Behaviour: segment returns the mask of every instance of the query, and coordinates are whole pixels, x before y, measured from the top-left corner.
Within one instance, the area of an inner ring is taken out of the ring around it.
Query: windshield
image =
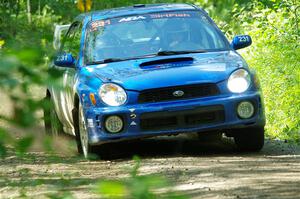
[[[228,48],[225,37],[221,35],[217,29],[205,15],[198,11],[178,11],[174,12],[164,12],[122,17],[95,21],[90,22],[88,26],[86,45],[84,55],[87,64],[98,62],[105,60],[138,58],[158,54],[156,53],[167,51],[199,51],[203,52],[208,51],[216,51],[223,50]]]

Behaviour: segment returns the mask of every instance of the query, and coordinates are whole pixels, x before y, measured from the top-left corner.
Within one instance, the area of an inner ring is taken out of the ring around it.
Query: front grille
[[[146,113],[141,115],[140,125],[141,131],[149,131],[168,130],[184,128],[188,128],[197,127],[202,125],[213,124],[224,122],[225,118],[224,114],[225,115],[223,106],[212,106],[208,107],[203,107],[191,110],[180,111],[176,111],[168,112],[169,111],[160,112]]]
[[[205,97],[217,95],[219,94],[219,90],[215,84],[198,84],[196,85],[178,86],[174,87],[170,87],[155,89],[151,89],[142,91],[139,96],[138,101],[140,103],[151,103],[155,102],[168,101],[186,99]],[[183,91],[184,94],[181,96],[174,96],[174,92],[176,92],[177,91]]]

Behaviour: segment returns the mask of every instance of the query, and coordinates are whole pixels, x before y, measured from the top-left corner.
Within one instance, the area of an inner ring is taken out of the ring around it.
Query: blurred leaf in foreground
[[[25,137],[20,139],[16,141],[15,146],[16,151],[18,155],[24,155],[28,150],[32,144],[34,140],[34,137],[32,136],[27,136]]]
[[[125,184],[123,182],[119,181],[108,180],[106,181],[102,181],[97,184],[96,193],[100,194],[102,196],[109,198],[124,198],[127,194],[127,188]]]
[[[4,47],[5,41],[0,39],[0,49],[1,49],[3,45]]]

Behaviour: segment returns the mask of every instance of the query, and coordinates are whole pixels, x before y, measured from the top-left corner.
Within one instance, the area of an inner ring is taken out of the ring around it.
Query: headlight
[[[127,95],[123,88],[115,84],[110,83],[106,83],[101,86],[99,91],[99,95],[103,102],[110,106],[119,106],[123,105],[126,101],[127,99]]]
[[[242,93],[246,91],[249,87],[251,82],[251,78],[249,73],[244,69],[239,69],[235,71],[230,75],[230,76],[228,80],[227,86],[230,91],[234,93]]]

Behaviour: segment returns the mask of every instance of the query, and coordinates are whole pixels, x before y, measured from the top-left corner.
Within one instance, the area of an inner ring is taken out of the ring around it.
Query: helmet
[[[190,34],[188,33],[190,33],[188,25],[183,21],[185,20],[180,20],[180,23],[176,23],[175,24],[173,20],[172,23],[166,24],[165,28],[164,29],[164,34],[165,38],[173,39],[175,38],[179,39],[178,38],[188,39]],[[179,22],[179,20],[177,21]]]
[[[175,21],[173,20],[168,21],[166,25],[163,28],[164,33],[163,36],[163,43],[165,50],[181,50],[187,48],[183,45],[190,40],[190,32],[188,24],[186,24],[184,19],[179,19]]]

